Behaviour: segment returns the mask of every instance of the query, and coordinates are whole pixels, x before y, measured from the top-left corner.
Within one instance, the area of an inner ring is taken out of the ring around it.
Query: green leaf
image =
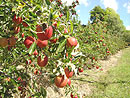
[[[38,92],[37,92],[33,95],[36,97],[40,97],[41,94]]]
[[[58,52],[62,52],[65,47],[66,41],[66,39],[63,39],[65,40],[61,43],[59,45],[56,51],[56,54],[58,54]]]
[[[41,93],[43,97],[44,98],[46,98],[47,93],[45,89],[42,87],[41,88]]]
[[[12,10],[12,12],[16,11],[16,7],[13,7]]]
[[[67,11],[67,21],[69,21],[69,17],[70,15],[69,11]]]
[[[50,12],[48,20],[49,25],[52,25],[50,24],[53,22],[49,21],[53,19],[53,16],[51,12]]]
[[[29,53],[30,55],[34,52],[36,45],[36,43],[34,42],[29,49]]]
[[[45,0],[47,5],[50,5],[50,0]]]
[[[31,12],[29,12],[30,16],[35,17],[33,18],[37,18],[37,15],[35,13]]]
[[[70,21],[71,25],[71,32],[73,32],[73,23],[74,22]]]
[[[11,79],[11,82],[15,85],[17,85],[17,82],[13,79]]]
[[[60,16],[56,13],[56,14],[53,15],[53,19],[55,19]]]
[[[34,32],[31,32],[31,35],[32,33],[34,37],[37,38],[37,34]],[[31,26],[30,30],[31,29],[34,31],[36,30],[36,27]],[[35,24],[35,23],[34,22],[34,24]]]
[[[50,20],[53,19],[53,16],[51,12],[49,16]]]
[[[69,35],[64,35],[65,38],[69,38],[71,36]]]

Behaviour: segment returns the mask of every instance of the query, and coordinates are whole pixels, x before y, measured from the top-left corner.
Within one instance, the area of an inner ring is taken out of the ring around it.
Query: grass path
[[[109,59],[105,60],[101,60],[100,62],[102,66],[103,70],[102,72],[100,69],[85,70],[82,74],[81,72],[77,77],[73,77],[71,78],[72,86],[73,84],[76,89],[77,87],[77,93],[80,94],[80,98],[130,98],[130,61],[130,47],[126,49],[120,51],[114,55],[109,57]],[[66,97],[65,95],[65,92],[63,88],[58,88],[60,89],[55,88],[55,86],[51,85],[47,87],[47,94],[48,92],[47,98],[70,98],[70,94],[69,93]]]
[[[118,59],[118,64],[117,62],[116,66],[109,68],[110,69],[105,71],[107,72],[103,73],[99,73],[101,74],[98,76],[97,82],[92,83],[91,86],[94,87],[90,90],[92,90],[90,94],[86,97],[84,98],[130,98],[130,48],[126,48],[128,49],[124,49],[121,58]]]

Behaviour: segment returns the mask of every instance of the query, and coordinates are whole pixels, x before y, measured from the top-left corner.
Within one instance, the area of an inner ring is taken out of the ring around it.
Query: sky
[[[87,23],[90,18],[90,13],[89,13],[94,7],[98,5],[102,7],[101,8],[105,9],[105,8],[109,7],[114,9],[120,16],[121,20],[123,20],[123,22],[127,30],[130,30],[130,0],[79,0],[80,5],[77,6],[76,9],[79,16],[79,21],[80,19],[82,24],[87,24]],[[61,0],[64,2],[68,1],[67,2],[68,6],[70,4],[74,1],[76,0]]]

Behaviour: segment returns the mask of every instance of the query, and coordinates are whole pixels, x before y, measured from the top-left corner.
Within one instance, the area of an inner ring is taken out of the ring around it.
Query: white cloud
[[[108,8],[113,8],[116,12],[118,9],[118,4],[116,0],[99,0],[104,4],[105,8],[110,7]]]
[[[88,6],[88,4],[87,0],[79,0],[79,4],[84,4],[82,5]],[[71,5],[73,1],[77,1],[75,0],[62,0],[63,2],[67,2],[67,5]]]
[[[84,4],[82,5],[88,6],[88,4],[87,0],[79,0],[79,4]]]
[[[78,13],[80,13],[80,10],[77,10]]]
[[[126,2],[123,6],[123,7],[127,7],[127,3]]]
[[[126,30],[130,30],[130,26],[126,26]]]
[[[126,3],[122,6],[126,8],[127,8],[127,13],[130,13],[130,2]]]
[[[130,4],[127,8],[127,12],[130,13]]]

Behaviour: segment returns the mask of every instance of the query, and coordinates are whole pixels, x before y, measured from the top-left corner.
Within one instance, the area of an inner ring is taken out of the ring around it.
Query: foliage
[[[84,59],[81,59],[83,64],[86,65],[87,65],[88,69],[90,69],[97,66],[95,65],[98,65],[98,60],[101,59],[102,59],[107,56],[110,55],[110,52],[108,48],[106,37],[107,37],[105,33],[106,32],[106,28],[103,26],[107,25],[101,21],[99,19],[95,20],[97,22],[93,24],[92,24],[89,22],[87,26],[83,28],[82,27],[78,27],[80,28],[78,32],[80,32],[76,34],[78,39],[79,39],[80,47],[80,49],[83,55],[85,56]],[[92,63],[89,64],[86,62],[90,61],[90,59]]]
[[[90,11],[91,17],[90,15],[90,19],[93,23],[97,21],[95,21],[97,18],[96,14],[97,15],[98,13],[98,18],[102,21],[106,20],[107,19],[103,17],[107,14],[106,13],[104,9],[103,10],[100,6],[96,6]]]
[[[97,18],[104,22],[107,22],[107,30],[111,31],[108,33],[117,34],[122,34],[125,30],[125,26],[124,28],[123,22],[120,18],[120,16],[111,8],[102,9],[100,6],[97,6],[90,11],[91,16],[90,17],[92,18],[90,18],[93,24],[95,22],[96,18]]]
[[[99,20],[106,24],[102,29],[106,28],[105,29],[105,34],[106,32],[105,36],[108,46],[108,47],[112,54],[117,52],[119,50],[125,47],[126,44],[124,39],[126,38],[122,38],[125,36],[123,36],[125,31],[125,26],[123,25],[123,21],[121,20],[119,15],[111,8],[102,9],[100,6],[97,6],[90,11],[91,16],[90,17],[92,24],[93,24],[97,22],[97,20]],[[121,43],[118,43],[119,42]]]
[[[14,96],[12,95],[19,91],[19,96],[24,97],[30,97],[28,96],[37,97],[46,97],[46,92],[43,87],[39,87],[37,79],[36,78],[38,74],[42,77],[45,77],[45,74],[51,77],[50,82],[54,80],[55,76],[62,74],[66,77],[64,70],[65,67],[68,67],[77,73],[77,69],[79,65],[78,60],[79,57],[76,57],[71,63],[70,58],[72,58],[71,52],[73,51],[74,47],[67,46],[67,38],[75,36],[75,28],[77,24],[75,7],[79,2],[73,2],[72,6],[67,6],[58,0],[53,1],[45,0],[32,0],[28,1],[22,0],[13,0],[9,1],[2,0],[0,3],[1,16],[0,19],[0,35],[2,42],[4,37],[8,41],[7,45],[3,45],[3,43],[1,43],[0,51],[1,55],[0,54],[1,70],[1,80],[0,95],[5,98]],[[45,35],[46,32],[46,36],[44,40],[41,39],[41,35]],[[45,44],[43,41],[46,41],[46,46]],[[36,49],[37,53],[34,53]],[[4,84],[4,80],[7,82]],[[68,53],[68,56],[65,55]]]
[[[124,40],[129,43],[128,44],[130,43],[130,30],[126,30],[123,35]]]
[[[89,22],[85,28],[81,26],[76,13],[75,7],[79,4],[78,0],[72,3],[72,5],[68,6],[60,0],[29,0],[31,1],[25,0],[2,0],[0,3],[0,81],[1,85],[0,86],[0,95],[4,98],[11,97],[17,94],[21,97],[36,97],[41,98],[39,97],[46,98],[47,94],[45,87],[39,83],[38,79],[40,78],[47,79],[47,83],[55,83],[57,87],[66,87],[67,93],[70,92],[76,96],[79,96],[74,89],[73,85],[71,86],[66,86],[67,82],[60,81],[70,78],[68,74],[72,72],[76,75],[80,72],[83,72],[83,70],[78,71],[86,66],[89,69],[99,66],[98,61],[100,59],[104,59],[109,55],[123,48],[125,45],[124,41],[118,37],[122,35],[121,33],[116,36],[112,34],[114,32],[109,29],[109,25],[108,21],[103,19],[104,15],[106,14],[105,10],[97,7],[93,10],[101,11],[102,14],[98,16],[95,12],[92,12],[93,16],[92,19],[95,22],[91,23]],[[67,74],[65,71],[66,67],[68,69]],[[113,21],[113,18],[111,22],[118,23]],[[96,14],[96,18],[94,18]]]

